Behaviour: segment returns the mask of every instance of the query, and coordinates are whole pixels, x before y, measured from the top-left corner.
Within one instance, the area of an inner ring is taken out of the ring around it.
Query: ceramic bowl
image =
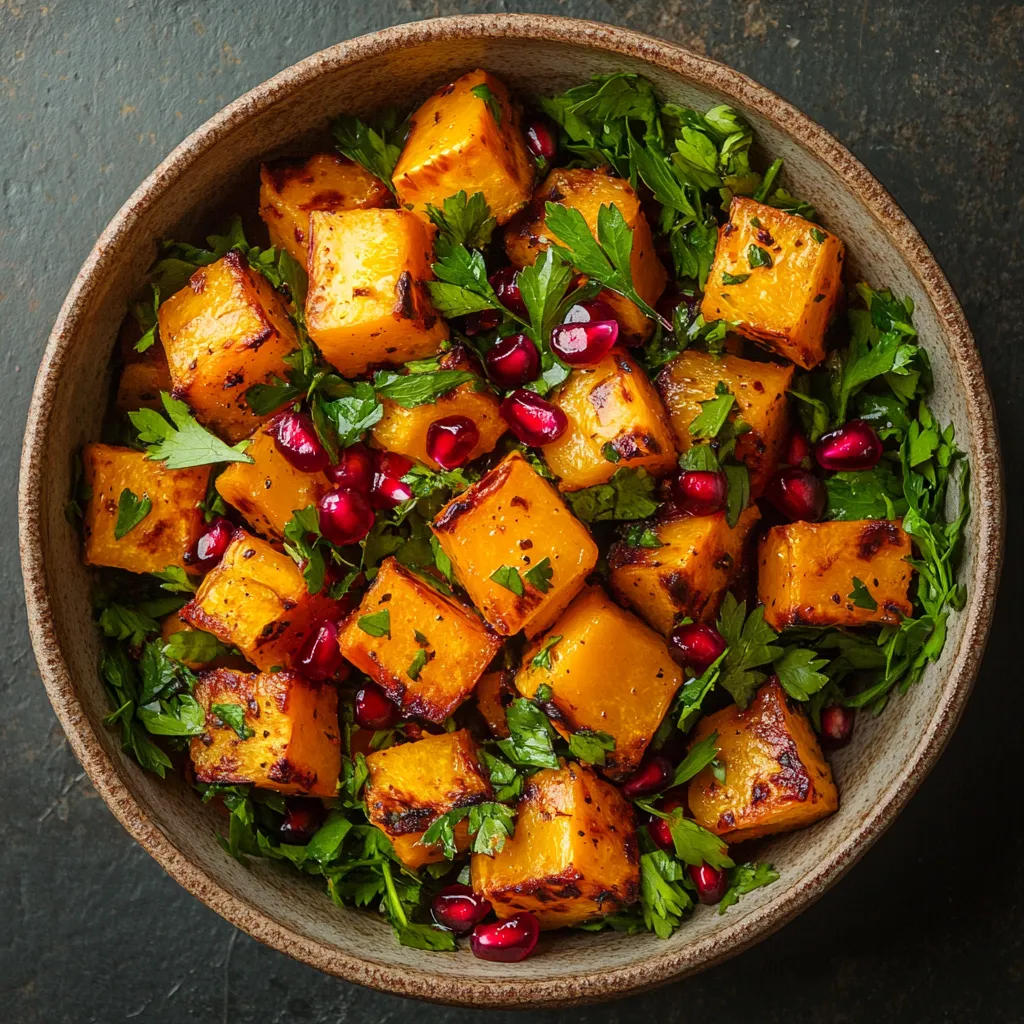
[[[640,990],[694,972],[750,946],[795,916],[844,874],[896,816],[936,761],[957,723],[976,674],[991,620],[1001,560],[1002,484],[992,406],[975,346],[957,299],[918,233],[880,184],[829,134],[764,87],[713,60],[633,32],[587,22],[535,16],[477,16],[435,20],[397,27],[337,45],[306,59],[229,105],[183,142],[141,185],[107,227],[81,269],[56,321],[36,381],[24,446],[20,495],[22,555],[31,633],[44,684],[75,753],[109,807],[135,839],[183,886],[241,929],[278,950],[345,979],[403,995],[474,1006],[567,1004]],[[486,963],[464,952],[445,956],[398,946],[384,920],[368,913],[337,909],[317,884],[266,861],[246,867],[228,857],[214,838],[216,823],[183,781],[149,776],[121,751],[117,732],[102,725],[109,708],[98,674],[99,643],[91,615],[88,574],[80,562],[80,538],[64,519],[75,450],[97,435],[109,385],[108,364],[127,299],[137,291],[161,237],[202,237],[223,200],[233,203],[254,182],[259,159],[296,149],[340,111],[366,114],[379,104],[408,106],[466,70],[484,65],[522,93],[556,92],[598,73],[630,71],[649,77],[664,97],[700,108],[728,102],[750,119],[762,150],[785,159],[785,176],[847,243],[854,274],[913,298],[920,335],[935,368],[934,411],[956,425],[957,440],[970,452],[973,509],[961,578],[969,585],[967,607],[952,617],[942,658],[916,687],[877,719],[861,716],[853,744],[832,758],[843,801],[839,812],[815,827],[766,842],[762,854],[782,873],[778,883],[749,895],[723,917],[704,907],[669,940],[611,933],[546,934],[533,958],[516,966]]]

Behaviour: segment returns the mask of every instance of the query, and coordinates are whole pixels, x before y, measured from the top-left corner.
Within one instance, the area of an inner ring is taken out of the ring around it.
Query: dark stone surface
[[[393,1020],[468,1021],[473,1012],[418,1006],[335,981],[257,945],[178,888],[116,824],[72,758],[44,695],[27,639],[15,540],[15,475],[32,378],[62,297],[97,234],[130,192],[168,150],[227,101],[299,58],[338,40],[394,23],[456,12],[527,10],[591,17],[662,35],[730,63],[780,92],[836,134],[886,184],[923,232],[965,305],[996,397],[1009,476],[1010,532],[998,622],[975,695],[945,757],[906,812],[847,879],[796,922],[743,957],[689,981],[631,1001],[530,1019],[763,1021],[1024,1020],[1024,849],[1016,774],[1021,738],[1015,617],[1022,605],[1019,468],[1024,461],[1020,332],[1024,314],[1020,108],[1024,102],[1024,8],[1020,4],[906,0],[723,2],[712,0],[569,0],[552,3],[264,0],[258,3],[51,1],[48,6],[0,0],[0,399],[3,524],[0,659],[0,1019],[13,1022]]]

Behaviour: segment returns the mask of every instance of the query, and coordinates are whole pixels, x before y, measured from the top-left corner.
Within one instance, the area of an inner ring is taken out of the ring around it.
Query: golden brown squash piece
[[[191,739],[190,752],[197,780],[206,783],[246,784],[287,794],[301,794],[325,798],[335,797],[341,764],[341,750],[336,690],[332,685],[315,683],[294,672],[252,673],[218,669],[199,673],[194,696],[207,715],[204,734]],[[217,705],[239,707],[244,714],[245,740],[218,713]]]
[[[164,412],[160,392],[171,392],[172,388],[169,366],[162,346],[158,341],[140,356],[135,354],[126,363],[120,376],[115,404],[118,411],[123,413],[148,408]]]
[[[715,388],[721,381],[736,398],[730,418],[741,420],[751,428],[737,439],[735,454],[749,469],[752,495],[760,495],[783,455],[789,430],[789,416],[786,392],[791,385],[794,368],[773,363],[748,360],[730,354],[717,359],[709,353],[689,348],[665,366],[657,378],[657,386],[668,413],[679,452],[687,452],[694,442],[688,428],[701,411],[701,403],[715,397]]]
[[[283,358],[298,347],[297,337],[282,298],[261,274],[251,269],[241,253],[233,250],[219,260],[196,271],[185,287],[165,301],[158,310],[159,332],[169,364],[174,396],[189,403],[199,421],[232,443],[244,439],[267,417],[255,414],[245,401],[245,391],[256,383],[270,383],[274,376],[284,378],[288,368]]]
[[[220,562],[206,575],[195,596],[180,612],[181,618],[190,625],[213,634],[226,644],[237,647],[249,661],[263,671],[292,667],[305,641],[324,619],[338,619],[343,604],[328,597],[325,589],[315,596],[308,593],[306,583],[296,563],[287,555],[238,528]]]
[[[456,576],[486,620],[500,635],[511,636],[523,629],[530,638],[548,627],[579,591],[597,561],[597,548],[587,529],[573,517],[551,485],[541,477],[518,452],[513,452],[467,491],[451,500],[435,518],[432,529],[441,547],[452,563]],[[492,578],[496,573],[508,586]]]
[[[700,720],[693,733],[694,745],[715,731],[718,735],[718,763],[725,768],[725,782],[718,781],[709,765],[690,782],[687,793],[690,810],[697,823],[732,843],[804,827],[834,812],[838,807],[838,792],[811,725],[801,711],[790,704],[774,676],[758,690],[750,706],[744,711],[734,705]]]
[[[516,696],[513,672],[506,670],[485,672],[475,687],[474,694],[478,710],[484,719],[492,735],[496,738],[507,738],[510,734],[506,719],[506,710]]]
[[[421,740],[390,747],[370,754],[365,758],[369,774],[363,794],[369,819],[389,837],[401,861],[411,869],[445,859],[441,847],[418,844],[422,834],[437,818],[454,809],[489,801],[493,794],[487,774],[479,762],[476,744],[467,730],[424,736]],[[469,846],[468,823],[464,818],[454,829],[457,848],[463,852]]]
[[[310,216],[309,286],[305,309],[309,333],[328,361],[345,377],[358,376],[375,364],[397,364],[434,355],[448,335],[447,326],[434,310],[425,285],[432,277],[432,230],[419,218],[407,210],[352,210],[340,213],[313,212]]]
[[[362,671],[371,676],[405,714],[441,724],[472,691],[476,683],[503,643],[469,608],[442,594],[390,557],[384,561],[357,609],[350,614],[338,638],[342,654]],[[377,616],[372,622],[366,622],[366,616]]]
[[[285,161],[261,165],[260,215],[267,227],[272,245],[286,250],[301,266],[306,267],[309,237],[309,215],[314,210],[336,212],[345,210],[382,207],[390,201],[390,193],[385,184],[358,164],[336,153],[320,153],[301,161]]]
[[[789,626],[857,626],[874,623],[894,625],[914,612],[907,593],[913,569],[905,559],[911,555],[911,540],[899,523],[886,520],[855,520],[816,523],[798,522],[772,528],[761,541],[759,553],[758,598],[764,605],[764,620],[777,631]],[[856,578],[868,592],[857,602],[852,598],[857,588]]]
[[[567,415],[568,427],[558,440],[542,448],[550,470],[558,477],[560,490],[572,491],[607,482],[620,467],[643,468],[658,477],[676,466],[676,452],[673,434],[659,396],[643,371],[625,352],[616,349],[594,366],[574,370],[550,400]]]
[[[205,662],[181,658],[182,663],[194,671],[210,670],[224,668],[245,672],[251,671],[251,666],[239,655],[225,655]],[[161,638],[164,644],[168,644],[174,635],[180,633],[197,633],[189,625],[182,620],[177,612],[173,612],[161,619]]]
[[[471,865],[473,891],[490,901],[498,917],[503,919],[525,910],[536,914],[543,929],[565,928],[621,910],[639,898],[639,854],[633,810],[616,788],[582,765],[569,763],[558,769],[544,769],[530,777],[518,806],[515,834],[493,858],[482,854],[473,855]]]
[[[683,679],[682,671],[671,659],[664,639],[610,600],[599,586],[586,586],[546,634],[527,648],[514,683],[523,696],[534,698],[539,687],[548,686],[554,693],[544,705],[557,730],[566,737],[579,730],[608,733],[615,739],[615,749],[606,753],[606,763],[600,770],[611,779],[621,781],[635,770]],[[549,641],[553,641],[546,654],[551,667],[533,659]]]
[[[734,528],[729,528],[724,511],[708,516],[686,516],[667,504],[650,528],[663,546],[655,548],[632,547],[623,540],[616,543],[609,552],[610,585],[619,601],[631,607],[659,632],[667,635],[680,617],[687,617],[701,621],[714,622],[722,599],[744,560],[744,547],[750,531],[761,517],[757,505],[752,505],[744,510]]]
[[[841,293],[841,275],[845,251],[842,240],[811,222],[741,196],[731,201],[729,221],[720,231],[715,258],[709,274],[701,311],[707,321],[724,319],[736,323],[736,331],[808,370],[825,358],[825,333]]]
[[[83,480],[90,496],[84,509],[84,560],[87,565],[119,568],[138,573],[161,571],[170,565],[188,569],[184,558],[201,532],[203,521],[200,505],[205,497],[210,471],[209,466],[169,471],[162,462],[149,460],[142,451],[103,444],[86,444],[82,450]],[[133,528],[118,540],[115,536],[120,496],[126,488],[140,500],[148,497],[152,504],[151,511]]]
[[[552,202],[580,211],[593,235],[597,236],[598,214],[601,206],[616,206],[633,234],[631,269],[634,286],[642,299],[653,307],[664,290],[668,276],[656,253],[649,226],[642,211],[638,197],[628,181],[614,176],[607,169],[557,168],[549,173],[527,210],[505,229],[505,248],[511,262],[519,267],[532,264],[540,252],[559,239],[545,224],[545,203]],[[653,322],[630,301],[609,290],[599,296],[613,308],[624,336],[637,340],[645,339],[653,329]]]
[[[527,149],[517,108],[511,103],[505,84],[484,70],[475,70],[438,90],[412,114],[408,136],[392,175],[401,206],[410,206],[423,216],[427,202],[441,209],[444,200],[464,190],[469,197],[481,191],[499,225],[527,203],[534,179],[534,162]]]

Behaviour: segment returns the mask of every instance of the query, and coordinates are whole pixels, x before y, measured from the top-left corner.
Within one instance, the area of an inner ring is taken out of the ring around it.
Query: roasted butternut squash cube
[[[689,348],[665,366],[657,378],[657,385],[674,431],[676,444],[680,452],[686,452],[695,441],[688,428],[701,412],[701,403],[714,398],[719,381],[725,385],[736,399],[729,419],[743,421],[750,429],[737,439],[735,456],[746,465],[750,474],[751,494],[759,497],[783,455],[790,427],[787,391],[791,384],[794,368],[773,363],[752,361],[731,354],[718,358],[706,352]]]
[[[220,562],[206,575],[195,596],[180,612],[182,619],[190,625],[213,634],[225,643],[237,647],[250,662],[263,671],[292,667],[305,641],[324,619],[338,619],[344,606],[322,591],[316,595],[309,594],[302,574],[293,560],[264,541],[237,529]]]
[[[525,910],[536,914],[544,930],[576,925],[621,910],[639,899],[639,853],[633,809],[617,789],[580,764],[568,763],[558,769],[544,769],[530,777],[518,806],[514,835],[494,857],[478,853],[471,860],[472,889],[490,901],[498,918],[504,919]]]
[[[390,747],[367,755],[366,762],[369,775],[363,792],[369,820],[388,836],[403,864],[412,869],[445,859],[441,847],[419,844],[422,834],[436,819],[454,809],[489,801],[493,795],[488,776],[478,758],[476,744],[467,730],[425,736],[419,740]],[[455,827],[456,846],[463,851],[469,847],[468,823],[464,820]]]
[[[261,428],[252,435],[252,443],[245,452],[253,459],[252,463],[233,462],[216,478],[215,487],[225,502],[239,510],[256,533],[270,540],[283,538],[285,526],[295,512],[315,503],[332,486],[323,473],[306,473],[295,468],[280,452],[272,436]]]
[[[842,240],[807,220],[739,195],[731,200],[729,222],[721,229],[702,304],[702,314],[708,321],[725,319],[736,324],[736,331],[807,370],[813,368],[825,358],[825,333],[841,293],[841,279],[845,250]]]
[[[596,564],[598,551],[588,531],[568,510],[551,485],[541,477],[518,452],[513,452],[469,489],[449,502],[435,518],[432,528],[443,551],[451,561],[458,579],[486,620],[500,635],[511,636],[523,629],[529,638],[545,630],[573,599]]]
[[[506,710],[515,698],[514,673],[503,669],[484,673],[477,684],[474,693],[478,710],[485,721],[492,735],[497,738],[507,738],[510,734],[506,718]]]
[[[180,658],[181,662],[194,671],[209,670],[221,668],[226,668],[244,672],[251,672],[251,666],[238,654],[224,654],[207,660]],[[175,634],[184,633],[200,637],[207,637],[215,643],[220,643],[208,634],[198,632],[194,630],[180,618],[178,612],[173,612],[161,619],[161,638],[164,644],[169,644]]]
[[[305,309],[309,333],[329,362],[346,378],[360,375],[375,364],[397,364],[434,355],[448,335],[447,326],[433,309],[425,283],[432,279],[432,231],[421,219],[406,210],[366,210],[332,213],[314,211],[310,216],[309,286]]]
[[[384,561],[357,609],[348,618],[338,639],[343,656],[376,681],[405,714],[441,724],[472,691],[475,684],[502,645],[501,639],[462,604],[448,597],[389,557]]]
[[[542,449],[549,468],[559,479],[559,489],[573,491],[607,482],[620,467],[643,468],[657,477],[676,467],[676,452],[673,434],[659,396],[643,371],[630,356],[616,349],[594,366],[574,370],[551,399],[566,415],[569,426],[559,439]]]
[[[160,395],[161,391],[171,393],[172,385],[168,363],[161,345],[155,344],[141,359],[137,358],[128,361],[121,372],[115,404],[118,412],[127,412],[148,408],[163,412],[163,407]]]
[[[585,587],[546,634],[526,649],[514,683],[523,696],[534,698],[542,685],[554,691],[544,705],[557,730],[565,736],[581,731],[605,732],[615,739],[615,749],[606,753],[602,772],[613,780],[622,780],[635,770],[684,678],[681,670],[671,658],[664,639],[609,599],[599,586]],[[550,643],[544,659],[533,660]]]
[[[650,527],[662,547],[633,547],[624,540],[617,542],[609,552],[610,584],[616,597],[639,614],[656,630],[667,635],[679,618],[686,617],[699,621],[714,622],[725,593],[745,561],[745,546],[751,530],[761,517],[757,505],[751,505],[742,512],[735,527],[730,529],[724,512],[706,516],[686,516],[668,504]],[[755,552],[751,551],[749,565]]]
[[[473,70],[435,92],[411,117],[409,133],[392,175],[400,204],[423,215],[428,203],[440,208],[445,199],[464,190],[468,196],[482,192],[497,223],[503,223],[528,202],[534,176],[534,162],[527,149],[520,125],[520,116],[503,83],[485,70]]]
[[[894,625],[913,613],[908,591],[913,569],[906,559],[912,554],[911,541],[899,522],[884,520],[854,520],[816,523],[798,522],[771,528],[761,542],[759,552],[758,598],[764,605],[764,620],[777,631],[789,626],[848,627],[877,623]]]
[[[697,823],[732,843],[804,827],[834,812],[838,807],[838,792],[811,725],[801,711],[791,705],[775,676],[760,687],[746,711],[734,705],[700,720],[693,733],[694,744],[717,731],[719,750],[717,761],[725,770],[725,782],[717,780],[710,765],[691,780],[687,794],[690,811]]]
[[[206,714],[205,732],[191,740],[190,751],[197,781],[206,783],[247,784],[284,793],[330,798],[336,795],[341,763],[341,752],[337,692],[333,685],[315,683],[294,672],[252,673],[218,669],[199,673],[194,695]],[[218,709],[225,706],[239,708],[244,715],[243,739]]]
[[[251,269],[241,253],[233,250],[219,260],[194,272],[187,286],[166,300],[158,310],[159,332],[169,364],[174,396],[190,404],[198,420],[233,444],[248,436],[266,418],[251,411],[244,394],[255,383],[270,383],[274,377],[284,378],[288,368],[283,358],[298,347],[297,337],[282,298],[261,274]]]
[[[272,245],[284,249],[304,268],[307,260],[309,236],[309,214],[314,210],[334,212],[352,209],[384,207],[390,200],[390,193],[384,183],[361,166],[337,153],[320,153],[301,161],[284,161],[261,166],[260,215],[267,227]]]
[[[185,557],[201,532],[203,520],[200,506],[206,495],[210,471],[209,466],[169,471],[162,462],[149,460],[142,451],[103,444],[86,444],[82,450],[83,482],[90,496],[83,511],[84,561],[89,565],[119,568],[138,573],[161,571],[170,565],[187,568]],[[145,517],[119,539],[115,535],[121,494],[130,490],[140,502],[148,497],[153,507]]]
[[[547,202],[555,202],[581,213],[596,238],[600,206],[616,206],[633,234],[631,269],[634,286],[642,299],[653,307],[664,290],[668,276],[656,253],[650,229],[635,191],[628,182],[603,169],[557,168],[547,176],[527,210],[505,229],[506,251],[512,263],[519,267],[532,264],[541,250],[560,240],[546,226],[545,207]],[[600,297],[612,307],[624,336],[634,340],[644,340],[653,330],[653,322],[630,301],[613,292],[604,291]]]

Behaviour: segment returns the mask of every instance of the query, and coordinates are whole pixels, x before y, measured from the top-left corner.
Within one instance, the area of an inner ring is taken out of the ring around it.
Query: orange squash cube
[[[425,284],[432,279],[432,231],[421,219],[406,210],[363,210],[334,213],[314,211],[310,216],[309,286],[305,308],[308,331],[326,358],[344,377],[357,377],[376,364],[397,364],[434,355],[448,335],[447,326],[434,310]]]
[[[424,736],[421,740],[390,747],[370,754],[365,758],[369,775],[363,793],[369,819],[388,836],[403,864],[414,870],[425,864],[438,862],[444,859],[441,847],[419,844],[422,834],[437,818],[454,809],[490,801],[493,795],[487,772],[480,764],[475,743],[467,730]],[[464,819],[454,827],[456,844],[461,852],[469,848],[468,822]]]
[[[702,314],[707,321],[724,319],[736,323],[736,331],[807,370],[813,368],[825,358],[825,334],[841,293],[841,275],[845,253],[842,240],[807,220],[739,195],[732,199],[728,223],[721,229],[702,304]]]
[[[210,471],[209,466],[169,471],[162,462],[149,460],[142,451],[102,444],[86,444],[82,452],[84,484],[90,494],[84,510],[84,560],[87,565],[119,568],[138,573],[156,572],[171,566],[186,568],[185,557],[202,531],[203,519],[200,506],[206,495]],[[115,537],[120,497],[127,488],[140,500],[148,497],[152,504],[150,512],[133,528],[119,539]]]
[[[426,203],[441,208],[444,200],[464,190],[468,197],[482,192],[498,224],[505,222],[528,201],[534,178],[534,162],[527,149],[518,114],[503,83],[485,70],[474,70],[435,92],[411,117],[409,133],[392,175],[400,204],[424,215]]]
[[[452,564],[457,577],[486,621],[500,634],[508,637],[523,630],[529,638],[545,630],[573,599],[596,564],[598,551],[588,531],[567,509],[551,485],[537,474],[519,452],[513,452],[469,489],[449,502],[436,517],[431,528]]]
[[[226,668],[244,672],[251,671],[251,666],[239,655],[226,654],[206,661],[192,660],[181,658],[181,662],[194,671],[210,670],[221,668]],[[173,612],[161,619],[161,639],[166,646],[175,634],[184,633],[202,636],[210,636],[191,629],[182,619],[177,612]],[[217,638],[210,637],[215,643]]]
[[[126,363],[121,373],[115,403],[118,412],[128,412],[148,408],[161,412],[165,411],[160,396],[161,392],[171,393],[172,387],[169,368],[162,346],[158,343],[145,353],[145,358],[134,358]]]
[[[523,911],[534,912],[545,930],[575,925],[622,910],[639,899],[639,852],[633,808],[617,789],[580,764],[567,763],[562,768],[541,770],[530,778],[518,805],[515,834],[494,857],[476,853],[471,860],[472,889],[490,902],[501,920]]]
[[[474,692],[477,708],[494,738],[507,738],[510,734],[506,718],[506,710],[516,696],[513,673],[507,670],[485,672],[478,682]]]
[[[204,783],[247,784],[284,793],[328,798],[336,796],[341,764],[341,748],[336,689],[332,685],[315,683],[294,672],[252,673],[218,669],[200,673],[193,693],[206,714],[205,732],[191,740],[190,753],[197,780]],[[244,715],[245,740],[218,713],[218,705],[239,707]]]
[[[687,794],[690,811],[696,823],[732,843],[804,827],[834,812],[838,807],[838,792],[811,725],[802,712],[792,705],[775,677],[760,687],[746,711],[734,705],[698,721],[691,743],[696,744],[714,732],[718,732],[718,763],[725,768],[725,781],[717,780],[710,764],[690,781]]]
[[[895,625],[914,612],[908,594],[913,569],[906,559],[912,555],[911,540],[899,523],[886,520],[853,520],[815,523],[799,522],[771,528],[761,542],[759,553],[758,598],[764,605],[764,620],[777,631],[789,626],[848,627],[877,623]],[[868,594],[853,599],[858,586],[857,580]]]
[[[309,239],[309,213],[315,210],[333,212],[352,209],[375,208],[387,205],[391,195],[384,183],[358,164],[337,153],[320,153],[301,161],[286,161],[261,165],[260,215],[267,227],[272,245],[285,250],[302,266],[306,267]]]

